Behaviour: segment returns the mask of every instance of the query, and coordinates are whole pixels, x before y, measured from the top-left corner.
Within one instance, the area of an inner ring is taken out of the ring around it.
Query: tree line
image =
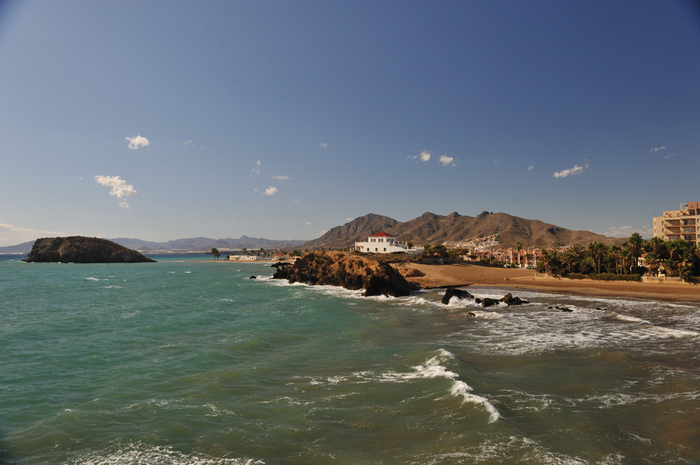
[[[683,281],[695,283],[700,275],[700,249],[688,242],[680,240],[672,241],[665,241],[657,237],[645,241],[638,233],[634,233],[621,245],[606,245],[600,242],[593,242],[584,247],[580,245],[573,245],[565,251],[545,250],[537,264],[538,271],[569,277],[589,277],[601,279],[620,279],[639,280],[644,273],[656,277],[660,272],[670,277],[680,277]]]

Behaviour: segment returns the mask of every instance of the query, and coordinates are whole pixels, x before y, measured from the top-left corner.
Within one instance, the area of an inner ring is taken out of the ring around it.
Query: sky
[[[359,216],[375,213],[406,222],[426,212],[475,216],[483,211],[500,212],[570,228],[626,238],[634,231],[651,238],[652,218],[700,197],[700,7],[691,1],[603,0],[572,1],[256,0],[119,0],[0,0],[0,247],[48,236],[72,235],[164,241],[187,237],[236,238],[243,235],[273,239],[312,239]]]

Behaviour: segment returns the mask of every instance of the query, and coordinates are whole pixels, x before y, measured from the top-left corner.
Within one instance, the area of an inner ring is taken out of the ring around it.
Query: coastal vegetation
[[[696,283],[700,274],[700,249],[687,242],[679,240],[665,242],[659,238],[644,240],[638,233],[634,233],[621,246],[614,244],[608,245],[598,242],[591,242],[585,247],[574,245],[563,251],[551,249],[544,250],[537,264],[537,271],[575,279],[585,278],[601,280],[640,280],[642,275],[676,277],[687,282]]]

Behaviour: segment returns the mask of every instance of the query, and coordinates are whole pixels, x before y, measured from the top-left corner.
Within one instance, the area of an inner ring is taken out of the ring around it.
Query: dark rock
[[[257,278],[257,276],[253,275],[252,275],[248,278],[252,280],[253,280]]]
[[[484,309],[485,308],[495,305],[499,305],[497,304],[501,301],[489,298],[486,298],[481,301],[481,305]]]
[[[523,300],[518,297],[513,297],[511,293],[509,293],[504,296],[504,298],[500,300],[505,303],[509,306],[516,305],[520,305],[524,304],[529,303],[529,301]]]
[[[468,318],[474,318],[476,317],[475,313],[471,312],[468,312],[467,315]]]
[[[293,265],[279,266],[272,279],[285,279],[291,283],[300,282],[315,285],[327,285],[338,286],[353,290],[365,289],[364,296],[389,295],[397,297],[409,295],[411,291],[417,289],[415,285],[408,282],[398,271],[382,260],[372,259],[353,254],[349,254],[326,252],[310,252],[299,258]]]
[[[136,251],[104,239],[76,236],[66,237],[42,238],[35,242],[25,261],[32,262],[90,263],[120,263],[153,262],[155,261]]]
[[[448,304],[452,297],[456,297],[461,300],[468,299],[474,299],[474,296],[467,291],[455,288],[448,288],[442,298],[442,304]]]

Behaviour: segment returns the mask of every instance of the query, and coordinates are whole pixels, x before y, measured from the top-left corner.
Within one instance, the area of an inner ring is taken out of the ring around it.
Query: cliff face
[[[110,241],[103,239],[78,236],[70,237],[41,238],[36,241],[27,257],[26,262],[50,262],[73,263],[116,263],[155,262],[136,251],[129,249]]]
[[[283,265],[279,267],[273,277],[275,279],[287,279],[290,283],[299,282],[310,284],[339,286],[353,290],[365,289],[365,296],[388,295],[397,297],[407,295],[418,287],[409,282],[397,271],[385,262],[349,254],[337,253],[312,252],[306,254],[292,265]]]

